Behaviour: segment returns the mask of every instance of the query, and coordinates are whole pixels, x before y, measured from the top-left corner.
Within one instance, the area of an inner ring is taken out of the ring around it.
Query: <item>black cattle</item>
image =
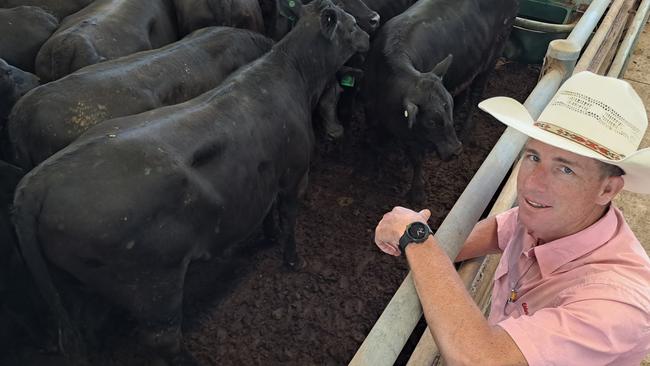
[[[469,114],[464,108],[467,94],[471,94],[471,106],[475,105],[484,87],[486,78],[501,53],[518,9],[517,0],[420,0],[406,11],[387,22],[378,32],[372,45],[364,80],[363,92],[366,106],[366,119],[369,124],[383,127],[406,146],[414,168],[413,181],[410,194],[413,202],[422,202],[424,198],[424,179],[421,170],[423,151],[428,145],[433,145],[441,159],[448,159],[460,152],[461,146],[454,129],[453,112],[454,102],[451,96],[458,96],[456,120],[466,134],[471,128],[464,122]]]
[[[39,80],[37,76],[19,69],[10,65],[0,58],[0,133],[4,134],[7,122],[7,118],[14,104],[24,95],[29,91],[39,85]],[[0,151],[5,151],[4,147],[0,147]]]
[[[394,17],[400,14],[406,10],[418,0],[363,0],[369,8],[375,11],[379,14],[381,18],[382,24],[384,24]]]
[[[334,139],[339,138],[343,133],[343,128],[338,120],[336,112],[339,98],[342,89],[337,78],[333,78],[325,89],[318,106],[317,113],[323,126],[327,136]],[[275,5],[275,1],[267,0],[259,0],[265,15],[265,23],[267,26],[267,34],[274,39],[281,39],[291,28],[296,20],[289,14],[282,14]],[[336,0],[335,3],[354,17],[360,27],[369,34],[373,33],[379,25],[380,19],[378,14],[367,6],[362,0]],[[281,0],[288,4],[295,3],[300,0]],[[358,74],[359,70],[349,71],[346,74]],[[361,61],[353,62],[353,66],[359,66]],[[302,2],[309,3],[312,0]]]
[[[167,105],[181,103],[215,87],[236,69],[258,58],[269,50],[274,42],[264,36],[251,31],[226,27],[209,27],[197,31],[179,41],[159,49],[147,51],[86,67],[70,75],[44,85],[25,96],[14,108],[8,122],[10,161],[26,169],[31,168],[69,144],[85,131],[103,121],[113,118],[135,114]]]
[[[176,11],[177,20],[180,34],[184,35],[201,28],[209,26],[228,26],[252,30],[260,33],[264,33],[264,23],[260,6],[257,0],[173,0]]]
[[[39,7],[27,6],[21,6],[9,9],[0,9],[0,57],[12,65],[29,72],[34,72],[34,67],[36,55],[43,44],[57,28],[59,23],[55,17]]]
[[[35,67],[36,74],[45,81],[55,80],[85,66],[131,54],[139,51],[157,48],[175,41],[177,37],[173,8],[170,0],[143,1],[139,0],[97,0],[82,10],[64,19],[58,29],[45,43],[37,55]]]
[[[37,6],[49,12],[60,20],[71,14],[76,12],[82,9],[95,0],[0,0],[0,8],[11,8],[24,5],[29,6]]]
[[[278,0],[264,0],[258,0],[262,11],[266,31],[266,35],[277,41],[290,31],[297,19],[289,13],[284,12],[277,5]],[[372,34],[379,25],[380,20],[378,14],[367,6],[363,0],[334,0],[333,2],[354,17],[360,27],[369,34]],[[301,0],[279,0],[285,3],[288,8]],[[313,0],[303,0],[302,3],[307,4]]]
[[[294,229],[300,191],[305,188],[314,139],[311,123],[311,112],[327,82],[351,55],[368,49],[369,37],[356,24],[353,18],[327,0],[319,0],[303,7],[297,5],[287,10],[300,19],[294,29],[266,55],[234,74],[218,87],[188,102],[105,122],[91,130],[27,174],[16,190],[13,218],[22,253],[38,284],[60,319],[62,340],[65,346],[73,328],[49,273],[48,266],[62,270],[93,292],[128,311],[142,324],[144,340],[162,355],[179,355],[181,314],[184,276],[191,261],[220,253],[228,246],[246,238],[257,229],[276,203],[280,214],[279,240],[284,244],[284,261],[293,269],[300,263],[295,248]]]

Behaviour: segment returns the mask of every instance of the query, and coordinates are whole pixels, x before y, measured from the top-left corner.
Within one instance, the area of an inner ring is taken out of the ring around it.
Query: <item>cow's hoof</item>
[[[298,257],[291,261],[287,260],[286,259],[284,263],[287,268],[288,269],[292,271],[299,271],[305,268],[307,264],[305,260],[304,260],[300,257]]]

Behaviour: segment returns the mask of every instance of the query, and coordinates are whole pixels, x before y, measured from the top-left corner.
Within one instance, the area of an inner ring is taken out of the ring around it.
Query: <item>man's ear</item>
[[[407,119],[408,123],[408,129],[412,129],[417,117],[418,110],[418,106],[413,103],[409,101],[405,100],[404,103],[404,117]]]
[[[277,6],[279,14],[293,22],[297,22],[301,15],[302,7],[302,0],[277,0]]]
[[[338,26],[338,16],[337,11],[330,7],[326,7],[321,11],[320,16],[321,32],[327,39],[332,40],[334,37],[336,30]]]
[[[624,180],[622,176],[611,176],[604,179],[603,185],[597,201],[598,205],[606,205],[610,203],[614,198],[623,188],[624,184]]]

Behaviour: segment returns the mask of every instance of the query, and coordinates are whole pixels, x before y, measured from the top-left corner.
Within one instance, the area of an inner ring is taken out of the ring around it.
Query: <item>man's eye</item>
[[[525,157],[530,160],[534,162],[539,162],[539,160],[540,160],[538,156],[533,154],[529,154]]]
[[[562,173],[569,175],[573,174],[574,173],[572,169],[568,167],[565,166],[561,168]]]

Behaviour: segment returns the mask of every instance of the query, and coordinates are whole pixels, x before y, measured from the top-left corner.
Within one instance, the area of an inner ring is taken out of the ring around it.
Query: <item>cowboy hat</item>
[[[620,167],[624,172],[625,189],[633,192],[650,194],[650,148],[638,149],[648,124],[646,111],[640,97],[626,81],[614,78],[602,76],[586,71],[574,75],[564,82],[537,120],[533,119],[525,107],[514,99],[506,97],[495,97],[480,102],[479,107],[503,123],[541,142],[587,157]]]

